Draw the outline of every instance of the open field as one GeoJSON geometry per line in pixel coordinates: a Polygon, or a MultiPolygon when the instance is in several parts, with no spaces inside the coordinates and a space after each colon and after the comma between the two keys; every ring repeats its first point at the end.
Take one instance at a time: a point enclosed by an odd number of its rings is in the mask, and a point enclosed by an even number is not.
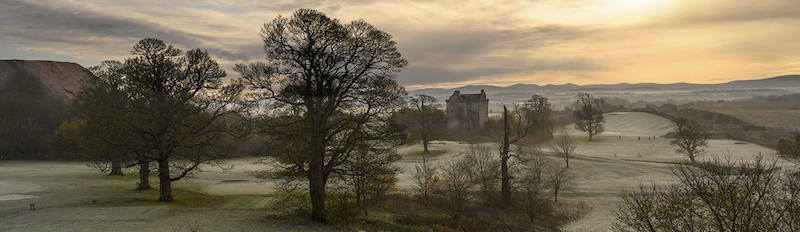
{"type": "MultiPolygon", "coordinates": [[[[268,208],[274,188],[272,183],[261,183],[246,172],[260,170],[265,167],[251,164],[246,158],[228,161],[235,169],[224,172],[216,167],[207,167],[193,178],[175,182],[177,203],[156,203],[157,190],[139,191],[132,190],[138,178],[133,174],[121,177],[107,176],[89,168],[83,162],[0,161],[0,195],[19,194],[38,196],[42,198],[0,201],[0,231],[188,231],[192,228],[198,228],[202,231],[296,231],[323,230],[327,228],[310,225],[298,225],[265,219],[265,215],[275,214],[268,208]],[[29,210],[29,203],[36,203],[36,211],[29,210]]],[[[668,120],[648,113],[612,113],[607,116],[606,133],[596,136],[596,141],[586,141],[587,136],[571,128],[566,129],[579,143],[578,154],[570,163],[570,168],[578,173],[580,182],[573,191],[565,192],[558,198],[568,202],[583,202],[594,209],[585,216],[567,225],[566,231],[605,231],[610,227],[613,219],[611,211],[619,200],[618,195],[621,189],[649,183],[663,184],[672,181],[669,162],[680,160],[681,156],[674,154],[674,148],[668,145],[668,139],[659,137],[670,130],[668,120]],[[657,138],[648,140],[651,135],[657,138]]],[[[730,150],[734,152],[734,158],[748,158],[758,153],[774,158],[772,150],[753,144],[737,144],[730,140],[710,140],[709,156],[730,150]]],[[[408,155],[397,164],[407,172],[399,174],[401,191],[413,191],[408,171],[422,158],[417,154],[421,149],[420,145],[400,148],[399,153],[408,155]]],[[[441,154],[431,157],[435,164],[462,154],[470,145],[451,142],[433,143],[429,148],[441,154]]],[[[154,177],[152,185],[158,186],[154,177]]]]}
{"type": "MultiPolygon", "coordinates": [[[[560,194],[559,199],[576,203],[583,202],[594,209],[582,218],[567,225],[564,229],[568,231],[606,231],[610,229],[614,219],[611,212],[619,201],[619,194],[622,189],[635,187],[639,184],[664,184],[673,181],[670,163],[679,162],[685,159],[682,155],[675,154],[675,148],[669,145],[669,138],[659,137],[671,131],[669,120],[653,114],[636,112],[607,113],[606,132],[595,137],[595,141],[587,141],[589,136],[569,126],[564,129],[578,142],[577,156],[570,161],[570,168],[579,174],[579,184],[571,191],[560,194]]],[[[750,159],[758,153],[770,158],[775,157],[774,150],[754,144],[737,142],[733,140],[722,139],[709,141],[708,153],[700,159],[731,154],[732,159],[750,159]]],[[[428,149],[435,151],[442,150],[449,151],[446,155],[433,156],[431,160],[436,163],[461,155],[470,145],[450,142],[431,144],[428,149]]],[[[422,157],[414,156],[405,158],[398,163],[406,170],[412,170],[415,164],[420,161],[422,157]]],[[[413,184],[406,173],[400,175],[401,182],[398,186],[409,191],[413,184]]],[[[422,149],[418,146],[402,148],[400,153],[413,153],[422,149]]],[[[499,145],[488,143],[484,145],[497,147],[499,145]]],[[[792,165],[787,162],[781,162],[782,166],[792,165]]]]}
{"type": "Polygon", "coordinates": [[[242,173],[249,163],[242,161],[232,161],[243,169],[222,173],[221,170],[210,168],[193,179],[175,182],[176,196],[176,203],[164,203],[156,202],[158,189],[142,191],[133,190],[138,177],[133,174],[121,177],[108,176],[87,167],[84,162],[6,161],[0,163],[0,195],[15,194],[39,195],[39,199],[0,201],[0,231],[190,231],[195,228],[201,231],[296,231],[321,230],[312,226],[299,226],[269,222],[263,218],[269,213],[264,204],[257,204],[268,200],[271,189],[270,185],[260,185],[252,178],[242,173]],[[29,210],[29,203],[36,203],[36,211],[29,210]],[[233,178],[244,181],[238,182],[221,182],[233,178]],[[185,190],[199,190],[199,193],[185,190]],[[200,194],[206,192],[210,195],[200,194]]]}
{"type": "MultiPolygon", "coordinates": [[[[620,189],[635,187],[639,184],[662,184],[669,183],[674,180],[668,163],[686,159],[680,155],[675,154],[674,147],[670,146],[667,138],[658,137],[671,130],[667,119],[652,114],[632,112],[606,114],[606,132],[596,137],[596,141],[592,142],[586,141],[589,137],[569,127],[567,132],[579,141],[577,158],[570,161],[570,167],[580,173],[581,179],[574,191],[563,194],[566,200],[584,202],[594,208],[588,215],[568,225],[564,230],[571,231],[605,231],[609,229],[614,219],[611,212],[619,201],[620,189]],[[647,136],[656,136],[656,138],[648,140],[647,136]]],[[[703,157],[722,156],[728,151],[733,152],[732,159],[749,159],[760,153],[767,157],[775,157],[774,150],[753,144],[738,144],[732,140],[709,140],[709,152],[703,157]]],[[[791,165],[782,161],[782,165],[791,165]]]]}

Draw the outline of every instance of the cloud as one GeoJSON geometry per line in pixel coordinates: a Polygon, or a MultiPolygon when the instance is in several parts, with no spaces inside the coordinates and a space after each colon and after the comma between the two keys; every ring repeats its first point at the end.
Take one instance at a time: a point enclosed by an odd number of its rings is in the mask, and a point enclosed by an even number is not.
{"type": "Polygon", "coordinates": [[[694,25],[710,23],[725,23],[748,22],[779,20],[800,20],[800,4],[795,0],[770,0],[748,1],[706,0],[704,1],[679,1],[666,9],[662,21],[673,24],[690,25],[694,25]]]}
{"type": "Polygon", "coordinates": [[[538,27],[523,29],[505,29],[495,30],[489,29],[477,31],[427,31],[410,36],[398,36],[399,44],[401,50],[410,62],[410,68],[401,74],[405,83],[412,85],[422,84],[426,81],[456,82],[461,81],[466,81],[515,73],[535,73],[543,71],[566,70],[594,70],[603,69],[603,65],[589,59],[577,57],[572,54],[555,54],[552,48],[588,39],[595,30],[581,27],[570,27],[551,25],[538,27]],[[544,58],[541,54],[547,54],[544,58]]]}
{"type": "Polygon", "coordinates": [[[683,82],[711,82],[720,79],[753,79],[775,74],[787,74],[800,66],[792,63],[800,59],[800,45],[795,38],[800,32],[800,5],[794,0],[733,1],[721,0],[694,1],[690,0],[502,0],[498,1],[456,0],[288,0],[262,1],[236,0],[178,0],[172,1],[150,0],[0,0],[0,40],[19,45],[25,50],[67,55],[89,60],[122,59],[128,56],[132,45],[142,38],[155,37],[185,49],[204,48],[227,69],[236,63],[262,60],[264,56],[259,31],[262,25],[279,15],[290,16],[297,8],[315,8],[343,22],[362,19],[393,35],[401,52],[410,63],[409,68],[399,74],[401,84],[417,86],[492,83],[503,85],[518,83],[546,83],[683,82]]]}
{"type": "Polygon", "coordinates": [[[235,51],[214,45],[214,39],[187,31],[181,31],[159,23],[145,19],[126,17],[104,12],[90,10],[69,4],[57,4],[63,2],[55,2],[45,3],[26,1],[11,0],[0,2],[0,38],[17,43],[25,44],[28,49],[58,53],[69,53],[84,57],[88,56],[97,57],[101,59],[114,58],[128,54],[130,47],[140,39],[150,37],[158,38],[185,48],[195,48],[202,47],[215,55],[227,60],[247,61],[255,54],[242,51],[250,50],[239,47],[234,47],[235,51]],[[120,49],[122,46],[129,49],[120,49]]]}

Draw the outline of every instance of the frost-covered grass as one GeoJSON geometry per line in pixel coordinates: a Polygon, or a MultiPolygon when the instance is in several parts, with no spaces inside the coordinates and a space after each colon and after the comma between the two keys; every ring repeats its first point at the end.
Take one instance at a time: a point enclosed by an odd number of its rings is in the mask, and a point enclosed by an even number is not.
{"type": "MultiPolygon", "coordinates": [[[[0,194],[26,194],[39,196],[42,198],[7,201],[0,201],[0,231],[191,231],[197,229],[197,231],[298,231],[319,230],[313,226],[303,226],[285,225],[281,222],[265,220],[264,216],[271,211],[263,204],[254,204],[267,197],[271,191],[260,193],[254,190],[262,188],[269,189],[268,185],[258,185],[255,181],[237,182],[235,186],[223,187],[231,183],[218,181],[233,178],[241,179],[250,177],[238,172],[224,172],[210,168],[188,181],[177,181],[174,187],[177,202],[171,203],[157,202],[158,189],[140,191],[134,190],[138,177],[132,173],[125,176],[109,176],[91,169],[82,162],[14,161],[0,162],[0,194]],[[216,194],[215,188],[228,189],[222,194],[216,194]],[[31,202],[37,206],[35,212],[29,209],[31,202]],[[244,197],[252,200],[240,200],[244,197]]],[[[156,177],[150,183],[157,187],[156,177]]],[[[247,167],[246,162],[236,161],[247,167]]]]}
{"type": "MultiPolygon", "coordinates": [[[[205,167],[202,172],[189,179],[185,179],[174,183],[176,203],[156,202],[158,190],[134,191],[138,178],[132,170],[122,177],[105,175],[87,167],[85,162],[21,161],[0,161],[0,195],[21,194],[40,196],[39,199],[0,201],[0,231],[190,231],[194,229],[201,231],[301,231],[328,230],[317,225],[266,217],[277,213],[269,208],[275,194],[275,185],[252,177],[248,172],[262,170],[266,167],[251,164],[251,159],[237,159],[226,162],[235,168],[226,172],[217,167],[205,167]],[[29,203],[36,203],[36,211],[29,210],[29,203]]],[[[680,161],[683,157],[675,154],[667,139],[659,136],[671,130],[666,119],[651,114],[633,113],[614,113],[607,115],[606,133],[597,136],[595,141],[588,142],[586,135],[568,127],[567,131],[578,143],[577,156],[570,161],[570,169],[578,173],[579,183],[572,191],[559,193],[559,201],[587,204],[593,210],[583,217],[567,225],[566,231],[606,231],[614,220],[611,212],[619,198],[621,188],[634,187],[640,183],[666,183],[673,180],[669,163],[680,161]],[[648,140],[649,135],[658,137],[648,140]]],[[[721,155],[733,151],[734,159],[751,157],[759,152],[768,157],[774,157],[774,151],[754,144],[738,144],[731,140],[709,140],[709,157],[713,154],[721,155]]],[[[409,173],[422,158],[420,145],[402,147],[397,151],[405,157],[396,164],[406,172],[399,174],[399,190],[406,192],[414,191],[409,173]]],[[[452,142],[435,142],[428,148],[434,153],[430,159],[434,164],[463,155],[470,145],[452,142]]],[[[157,188],[157,180],[154,175],[150,183],[157,188]]],[[[486,143],[486,145],[498,148],[498,144],[486,143]]]]}

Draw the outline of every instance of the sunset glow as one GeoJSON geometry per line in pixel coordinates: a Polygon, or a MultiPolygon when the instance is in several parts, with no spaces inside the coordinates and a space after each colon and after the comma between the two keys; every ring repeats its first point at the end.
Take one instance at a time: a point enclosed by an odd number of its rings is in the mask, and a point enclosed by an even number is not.
{"type": "Polygon", "coordinates": [[[199,47],[207,50],[234,76],[229,68],[238,63],[262,60],[263,54],[258,31],[262,25],[279,15],[287,15],[299,8],[315,8],[343,21],[363,19],[394,36],[402,53],[410,62],[409,68],[399,74],[399,81],[411,89],[427,87],[449,87],[470,84],[511,85],[517,83],[540,84],[646,82],[668,83],[673,82],[712,83],[741,79],[755,79],[800,72],[800,44],[796,38],[800,33],[800,5],[792,0],[738,1],[710,0],[626,0],[448,1],[386,1],[378,0],[356,1],[278,1],[259,3],[248,1],[121,1],[99,0],[75,1],[36,1],[13,0],[0,3],[0,59],[52,59],[76,62],[89,67],[107,59],[124,59],[134,42],[145,37],[157,37],[185,48],[199,47]]]}

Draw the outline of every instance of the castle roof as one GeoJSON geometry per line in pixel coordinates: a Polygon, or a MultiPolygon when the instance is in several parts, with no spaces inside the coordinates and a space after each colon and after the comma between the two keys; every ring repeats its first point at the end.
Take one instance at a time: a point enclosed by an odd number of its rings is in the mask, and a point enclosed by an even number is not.
{"type": "Polygon", "coordinates": [[[481,94],[462,94],[458,97],[463,100],[478,100],[482,99],[481,94]]]}
{"type": "Polygon", "coordinates": [[[484,91],[485,90],[481,90],[481,93],[477,94],[461,94],[460,91],[454,91],[454,92],[448,100],[454,100],[459,101],[463,100],[467,101],[482,100],[488,100],[484,91]]]}

